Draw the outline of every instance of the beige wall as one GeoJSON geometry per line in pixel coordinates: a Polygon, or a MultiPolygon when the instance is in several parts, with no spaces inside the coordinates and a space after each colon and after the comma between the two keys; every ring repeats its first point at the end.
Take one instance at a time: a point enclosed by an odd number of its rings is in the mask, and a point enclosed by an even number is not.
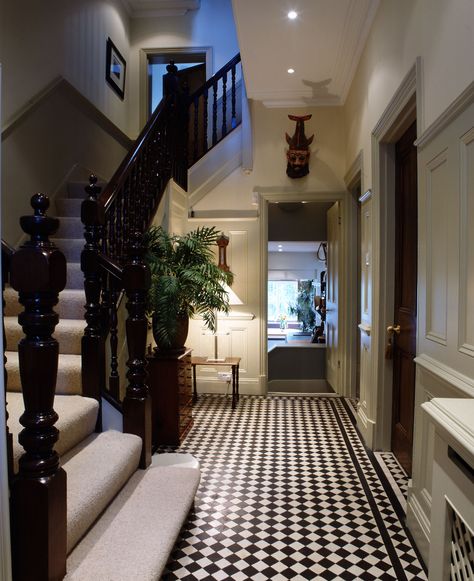
{"type": "MultiPolygon", "coordinates": [[[[80,166],[106,180],[111,177],[127,152],[126,141],[109,121],[84,101],[76,91],[63,82],[31,112],[17,123],[2,141],[2,235],[10,244],[15,245],[21,240],[22,234],[19,224],[19,216],[32,213],[29,201],[33,194],[40,191],[52,197],[64,186],[63,182],[69,172],[76,166],[80,166]]],[[[55,216],[54,204],[49,212],[55,216]]]]}
{"type": "Polygon", "coordinates": [[[422,112],[421,124],[422,130],[430,125],[473,79],[472,68],[472,56],[474,52],[474,3],[470,0],[382,0],[344,107],[344,114],[347,131],[346,159],[349,166],[362,148],[364,156],[362,186],[366,189],[371,187],[372,179],[370,139],[372,131],[397,88],[414,63],[417,56],[422,58],[422,92],[421,96],[422,112]]]}
{"type": "Polygon", "coordinates": [[[0,60],[4,71],[2,128],[34,97],[58,76],[64,77],[114,123],[126,133],[128,126],[129,68],[125,100],[123,101],[114,93],[105,80],[106,41],[109,35],[130,66],[129,39],[129,20],[120,0],[76,0],[72,1],[50,0],[47,4],[33,0],[20,0],[16,2],[2,2],[2,15],[0,37],[0,60]]]}
{"type": "Polygon", "coordinates": [[[341,108],[330,107],[295,109],[268,109],[259,102],[252,102],[251,107],[253,138],[254,142],[254,169],[250,174],[246,174],[240,169],[236,170],[195,206],[195,210],[229,209],[254,209],[252,192],[270,191],[294,193],[327,192],[340,192],[346,190],[343,179],[345,167],[344,147],[345,141],[344,121],[341,108]],[[293,134],[296,124],[288,119],[288,114],[304,115],[312,112],[313,118],[305,123],[305,132],[308,138],[314,133],[315,137],[311,146],[310,173],[305,178],[291,179],[286,175],[286,156],[287,144],[285,138],[285,132],[293,134]]]}

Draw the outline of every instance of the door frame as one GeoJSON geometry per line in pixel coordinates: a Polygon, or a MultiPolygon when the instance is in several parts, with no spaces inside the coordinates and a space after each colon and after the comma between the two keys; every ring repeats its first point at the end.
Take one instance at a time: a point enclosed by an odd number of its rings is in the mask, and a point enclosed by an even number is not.
{"type": "Polygon", "coordinates": [[[415,119],[417,123],[417,136],[421,135],[422,129],[421,88],[421,58],[417,57],[415,62],[401,83],[372,132],[373,226],[373,293],[372,316],[372,351],[371,382],[373,399],[370,414],[374,420],[373,433],[369,435],[367,444],[374,449],[391,450],[391,443],[393,366],[391,361],[385,359],[386,329],[393,322],[394,310],[395,255],[394,251],[395,231],[393,216],[395,207],[395,161],[394,150],[396,142],[415,119]]]}
{"type": "Polygon", "coordinates": [[[213,47],[205,46],[203,47],[170,47],[164,48],[160,47],[154,48],[142,48],[139,52],[139,114],[140,130],[143,128],[148,120],[148,107],[149,91],[148,68],[147,69],[149,55],[158,54],[188,54],[203,53],[207,56],[205,57],[206,69],[206,81],[213,75],[213,47]]]}
{"type": "Polygon", "coordinates": [[[357,207],[349,192],[311,192],[307,193],[290,191],[282,191],[278,188],[260,188],[253,193],[259,204],[260,228],[260,278],[261,282],[260,301],[260,383],[261,393],[266,395],[268,391],[267,326],[268,309],[267,304],[268,272],[268,204],[272,202],[340,202],[342,225],[341,245],[342,249],[342,272],[340,272],[340,306],[344,316],[339,318],[339,334],[341,349],[341,371],[340,380],[341,388],[340,395],[351,398],[355,392],[355,344],[352,331],[357,328],[356,309],[351,298],[357,290],[354,286],[354,277],[349,274],[356,268],[357,253],[355,251],[354,239],[356,235],[357,217],[357,207]]]}

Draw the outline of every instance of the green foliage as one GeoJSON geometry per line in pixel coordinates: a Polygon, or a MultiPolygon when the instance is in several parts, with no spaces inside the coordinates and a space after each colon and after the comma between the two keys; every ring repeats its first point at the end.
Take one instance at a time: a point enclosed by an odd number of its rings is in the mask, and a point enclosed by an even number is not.
{"type": "Polygon", "coordinates": [[[223,287],[225,283],[232,284],[234,274],[218,269],[212,247],[216,245],[219,234],[215,228],[201,227],[182,236],[171,235],[161,227],[151,227],[145,235],[144,240],[147,250],[145,257],[151,271],[151,286],[148,296],[147,313],[153,316],[154,330],[163,346],[171,346],[180,319],[192,317],[197,314],[201,315],[207,328],[214,332],[216,328],[216,311],[229,312],[228,296],[223,287]]]}
{"type": "Polygon", "coordinates": [[[296,305],[289,305],[289,312],[292,314],[297,316],[298,321],[302,323],[302,331],[305,332],[312,331],[315,325],[316,319],[314,308],[314,297],[315,291],[311,280],[301,280],[298,284],[299,288],[296,305]]]}

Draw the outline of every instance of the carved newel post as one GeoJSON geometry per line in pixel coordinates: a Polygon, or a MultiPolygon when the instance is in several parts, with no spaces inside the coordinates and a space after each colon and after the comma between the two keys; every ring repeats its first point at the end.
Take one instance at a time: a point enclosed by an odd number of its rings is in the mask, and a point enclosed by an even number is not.
{"type": "MultiPolygon", "coordinates": [[[[101,402],[101,392],[105,387],[105,340],[102,328],[102,315],[100,299],[101,293],[101,276],[98,262],[105,221],[105,214],[103,205],[97,199],[101,189],[96,185],[97,177],[91,174],[86,190],[88,197],[81,205],[81,219],[84,226],[85,245],[81,255],[81,269],[84,274],[84,286],[86,299],[85,314],[86,326],[82,340],[82,394],[101,402]]],[[[101,418],[99,414],[97,429],[100,431],[101,418]]]]}
{"type": "Polygon", "coordinates": [[[59,457],[53,447],[58,439],[58,430],[54,425],[59,417],[53,408],[56,383],[59,351],[57,341],[51,336],[60,318],[52,308],[58,303],[58,293],[66,286],[66,261],[64,256],[48,238],[59,228],[59,220],[44,215],[50,203],[46,195],[36,194],[31,200],[34,216],[23,216],[20,220],[21,227],[31,238],[12,256],[10,285],[19,292],[19,300],[25,309],[17,318],[25,334],[18,347],[23,397],[25,410],[19,421],[24,427],[19,436],[19,441],[25,451],[19,462],[19,474],[12,487],[12,522],[14,579],[21,580],[43,579],[48,580],[62,579],[66,572],[66,474],[59,464],[59,457]]]}
{"type": "Polygon", "coordinates": [[[133,232],[128,261],[124,268],[124,275],[123,282],[127,297],[127,305],[128,317],[126,321],[126,332],[129,357],[127,363],[128,370],[127,375],[129,382],[123,404],[123,424],[124,432],[136,434],[142,438],[143,442],[140,467],[145,468],[151,464],[151,444],[152,440],[151,425],[151,401],[146,381],[148,374],[146,370],[146,352],[147,330],[146,303],[148,289],[150,288],[151,277],[149,269],[143,259],[144,249],[139,232],[133,232]]]}

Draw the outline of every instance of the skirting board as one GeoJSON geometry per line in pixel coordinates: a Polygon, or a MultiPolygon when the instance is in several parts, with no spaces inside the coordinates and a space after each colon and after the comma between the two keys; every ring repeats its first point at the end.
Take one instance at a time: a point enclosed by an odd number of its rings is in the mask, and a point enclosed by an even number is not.
{"type": "Polygon", "coordinates": [[[430,525],[422,508],[415,495],[408,492],[407,509],[406,524],[425,563],[429,563],[430,535],[430,525]]]}
{"type": "Polygon", "coordinates": [[[328,393],[333,391],[325,379],[309,379],[307,380],[272,380],[268,382],[268,392],[274,394],[281,392],[287,394],[287,393],[296,394],[303,394],[328,393]]]}
{"type": "Polygon", "coordinates": [[[364,407],[359,407],[357,414],[357,426],[363,438],[366,445],[371,449],[373,449],[374,437],[375,426],[375,422],[367,417],[363,408],[364,407]]]}

